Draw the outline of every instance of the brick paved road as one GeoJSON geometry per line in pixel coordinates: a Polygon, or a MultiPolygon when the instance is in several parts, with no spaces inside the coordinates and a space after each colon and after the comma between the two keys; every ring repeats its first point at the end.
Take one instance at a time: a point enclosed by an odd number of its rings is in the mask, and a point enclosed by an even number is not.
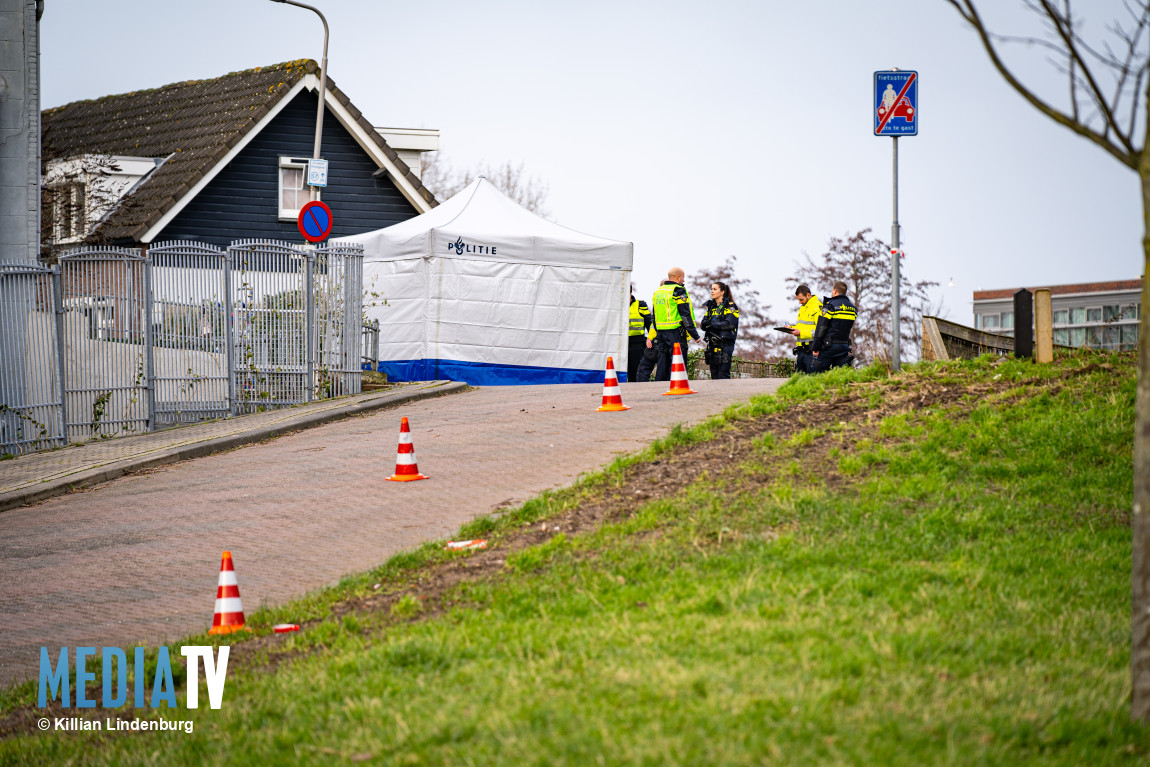
{"type": "Polygon", "coordinates": [[[757,393],[774,392],[782,380],[691,381],[698,395],[664,398],[665,384],[624,384],[625,413],[596,413],[603,387],[596,385],[486,388],[341,421],[229,452],[173,464],[0,515],[0,685],[37,674],[40,646],[124,646],[140,640],[151,646],[206,628],[211,622],[220,551],[232,550],[246,609],[283,601],[381,563],[397,552],[457,531],[461,524],[503,505],[519,503],[545,489],[567,485],[579,475],[607,464],[615,455],[639,449],[677,423],[692,423],[757,393]],[[419,469],[433,479],[409,484],[382,481],[393,472],[400,414],[410,417],[419,469]]]}

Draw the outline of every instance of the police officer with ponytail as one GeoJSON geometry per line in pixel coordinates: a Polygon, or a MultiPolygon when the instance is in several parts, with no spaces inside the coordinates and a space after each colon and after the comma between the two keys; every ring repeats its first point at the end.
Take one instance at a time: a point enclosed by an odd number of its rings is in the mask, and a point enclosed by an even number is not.
{"type": "Polygon", "coordinates": [[[711,299],[706,302],[704,315],[699,326],[705,333],[704,339],[705,347],[704,360],[710,367],[711,379],[716,380],[730,379],[731,363],[738,329],[739,315],[738,306],[733,302],[728,285],[722,282],[714,282],[711,286],[711,299]]]}

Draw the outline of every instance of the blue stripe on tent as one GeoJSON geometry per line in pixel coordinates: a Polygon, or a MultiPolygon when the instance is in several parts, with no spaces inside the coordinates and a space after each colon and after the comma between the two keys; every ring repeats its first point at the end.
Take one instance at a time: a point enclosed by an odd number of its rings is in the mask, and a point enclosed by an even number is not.
{"type": "MultiPolygon", "coordinates": [[[[416,360],[391,360],[378,362],[378,370],[386,374],[389,381],[402,382],[411,381],[444,380],[462,381],[472,385],[526,385],[572,383],[603,383],[604,371],[546,367],[505,365],[437,359],[420,359],[416,360]]],[[[619,382],[626,381],[626,371],[618,371],[619,382]]]]}

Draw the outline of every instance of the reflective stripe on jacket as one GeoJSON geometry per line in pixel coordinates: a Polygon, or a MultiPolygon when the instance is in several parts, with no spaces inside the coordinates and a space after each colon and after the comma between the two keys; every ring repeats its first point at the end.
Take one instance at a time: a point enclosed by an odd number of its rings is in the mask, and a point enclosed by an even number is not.
{"type": "Polygon", "coordinates": [[[812,294],[805,304],[800,307],[796,323],[796,327],[799,332],[796,343],[799,346],[805,346],[811,342],[822,307],[821,303],[817,296],[812,294]]]}
{"type": "Polygon", "coordinates": [[[846,295],[834,296],[824,304],[812,342],[812,351],[819,351],[829,346],[839,344],[849,344],[851,330],[857,318],[857,310],[846,295]]]}

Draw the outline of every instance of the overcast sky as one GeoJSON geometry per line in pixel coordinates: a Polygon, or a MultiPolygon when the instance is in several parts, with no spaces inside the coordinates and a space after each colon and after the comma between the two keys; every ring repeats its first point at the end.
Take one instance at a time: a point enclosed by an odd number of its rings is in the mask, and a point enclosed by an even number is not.
{"type": "MultiPolygon", "coordinates": [[[[779,319],[794,312],[784,282],[803,253],[822,254],[829,237],[869,227],[886,242],[891,232],[891,139],[872,136],[873,71],[896,67],[919,71],[919,136],[900,139],[900,217],[905,269],[912,279],[936,280],[952,320],[970,322],[972,290],[1138,278],[1142,269],[1139,187],[1136,174],[1092,144],[1043,117],[1013,92],[993,70],[975,35],[944,0],[830,0],[802,2],[538,2],[314,0],[330,24],[329,74],[374,125],[440,129],[443,154],[458,168],[511,161],[548,183],[551,219],[579,231],[634,242],[636,292],[649,295],[671,265],[691,272],[737,255],[739,275],[750,279],[779,319]]],[[[313,12],[265,0],[46,0],[41,40],[43,107],[322,55],[322,26],[313,12]]],[[[1055,99],[1066,93],[1060,75],[1032,48],[1016,50],[1020,71],[1055,99]]],[[[1032,32],[1037,28],[1012,0],[992,0],[1002,32],[1032,32]]],[[[1112,0],[1092,0],[1087,18],[1098,33],[1114,17],[1112,0]]]]}

